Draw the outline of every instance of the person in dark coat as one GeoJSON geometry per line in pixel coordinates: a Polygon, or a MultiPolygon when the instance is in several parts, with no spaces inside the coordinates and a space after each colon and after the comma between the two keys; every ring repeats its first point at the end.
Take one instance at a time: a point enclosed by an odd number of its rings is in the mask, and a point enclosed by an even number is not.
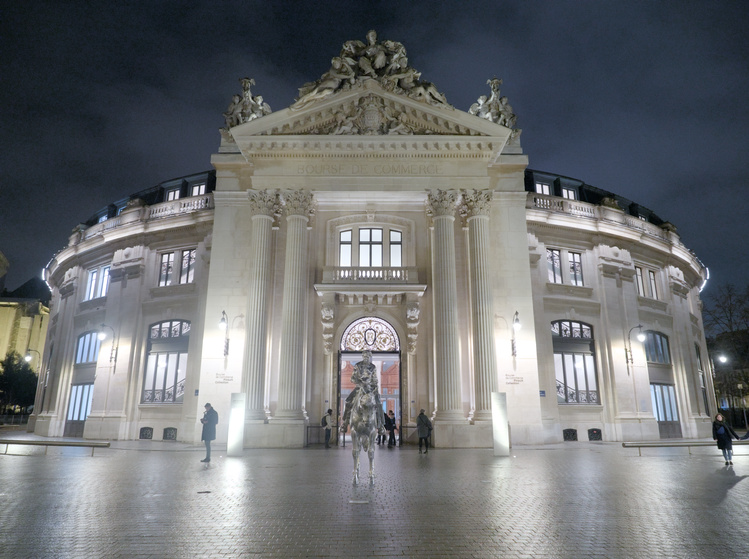
{"type": "Polygon", "coordinates": [[[424,409],[421,409],[418,417],[417,418],[417,430],[419,441],[419,453],[422,453],[422,440],[425,444],[425,452],[428,453],[429,443],[429,439],[432,428],[432,424],[430,420],[426,415],[424,409]]]}
{"type": "Polygon", "coordinates": [[[733,465],[732,458],[732,439],[735,438],[739,441],[739,437],[735,432],[730,425],[726,424],[722,415],[721,414],[717,414],[713,423],[713,439],[717,441],[717,447],[722,450],[726,465],[733,465]]]}
{"type": "Polygon", "coordinates": [[[217,413],[210,403],[206,403],[204,415],[200,422],[203,424],[201,441],[202,439],[205,443],[206,451],[206,457],[200,462],[209,463],[211,460],[211,441],[216,439],[216,426],[219,420],[217,413]]]}

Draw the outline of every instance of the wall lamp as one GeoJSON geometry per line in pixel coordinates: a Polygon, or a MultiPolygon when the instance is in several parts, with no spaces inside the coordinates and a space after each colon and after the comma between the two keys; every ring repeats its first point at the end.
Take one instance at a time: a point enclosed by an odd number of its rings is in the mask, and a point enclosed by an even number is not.
{"type": "Polygon", "coordinates": [[[637,336],[637,340],[644,343],[647,338],[646,334],[642,330],[642,326],[643,325],[639,324],[629,329],[626,342],[625,351],[625,356],[627,364],[627,368],[628,376],[630,375],[630,368],[633,363],[633,357],[631,341],[631,334],[634,329],[639,329],[637,336]]]}
{"type": "Polygon", "coordinates": [[[512,356],[515,357],[517,356],[517,352],[516,339],[515,335],[521,328],[521,323],[519,319],[519,313],[520,312],[516,311],[513,318],[512,327],[512,341],[511,339],[512,356]]]}
{"type": "Polygon", "coordinates": [[[33,357],[30,353],[36,353],[38,359],[36,368],[38,373],[39,367],[41,364],[41,354],[37,351],[32,349],[28,349],[27,352],[24,357],[24,361],[28,363],[32,361],[33,357]]]}
{"type": "Polygon", "coordinates": [[[118,346],[115,342],[115,334],[114,329],[110,326],[103,323],[100,325],[100,329],[97,334],[97,339],[100,341],[104,341],[109,337],[106,331],[102,329],[107,328],[111,331],[112,343],[112,347],[110,353],[110,363],[116,362],[118,346]]]}
{"type": "Polygon", "coordinates": [[[223,353],[225,357],[229,354],[229,340],[228,317],[223,309],[221,313],[221,318],[218,325],[219,329],[225,332],[224,349],[223,353]]]}

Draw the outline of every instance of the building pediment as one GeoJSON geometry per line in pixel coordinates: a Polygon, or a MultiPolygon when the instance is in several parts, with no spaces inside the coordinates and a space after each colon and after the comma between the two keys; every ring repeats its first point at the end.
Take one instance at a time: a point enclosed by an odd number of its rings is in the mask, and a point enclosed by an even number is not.
{"type": "Polygon", "coordinates": [[[440,151],[446,154],[451,151],[462,152],[491,152],[496,156],[511,139],[513,130],[490,121],[448,106],[437,106],[385,90],[376,80],[363,79],[355,86],[299,108],[293,106],[250,121],[222,132],[222,152],[241,151],[247,158],[272,151],[343,151],[440,151]]]}

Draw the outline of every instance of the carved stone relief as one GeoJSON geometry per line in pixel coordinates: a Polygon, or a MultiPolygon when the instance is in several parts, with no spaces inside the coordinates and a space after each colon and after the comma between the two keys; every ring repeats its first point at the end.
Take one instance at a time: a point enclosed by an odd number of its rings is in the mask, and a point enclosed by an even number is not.
{"type": "Polygon", "coordinates": [[[371,29],[367,34],[367,44],[357,40],[347,41],[342,47],[339,56],[332,58],[331,67],[318,81],[307,83],[299,89],[299,96],[296,102],[291,106],[291,110],[298,110],[317,100],[323,99],[336,92],[349,90],[368,80],[375,80],[387,91],[406,95],[419,101],[433,105],[452,109],[445,97],[432,83],[420,80],[421,73],[409,66],[405,48],[401,43],[387,40],[382,42],[377,41],[377,33],[371,29]]]}

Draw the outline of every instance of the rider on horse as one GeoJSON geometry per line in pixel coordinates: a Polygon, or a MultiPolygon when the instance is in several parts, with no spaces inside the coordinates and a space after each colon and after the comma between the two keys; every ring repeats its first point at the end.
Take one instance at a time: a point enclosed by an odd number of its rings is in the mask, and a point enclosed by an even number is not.
{"type": "Polygon", "coordinates": [[[384,415],[380,399],[376,368],[371,362],[372,355],[371,351],[366,350],[362,352],[362,361],[355,364],[351,378],[351,382],[355,384],[355,387],[346,399],[343,418],[342,429],[345,434],[350,419],[353,403],[360,392],[373,392],[377,406],[377,413],[376,418],[378,431],[384,430],[384,415]]]}

